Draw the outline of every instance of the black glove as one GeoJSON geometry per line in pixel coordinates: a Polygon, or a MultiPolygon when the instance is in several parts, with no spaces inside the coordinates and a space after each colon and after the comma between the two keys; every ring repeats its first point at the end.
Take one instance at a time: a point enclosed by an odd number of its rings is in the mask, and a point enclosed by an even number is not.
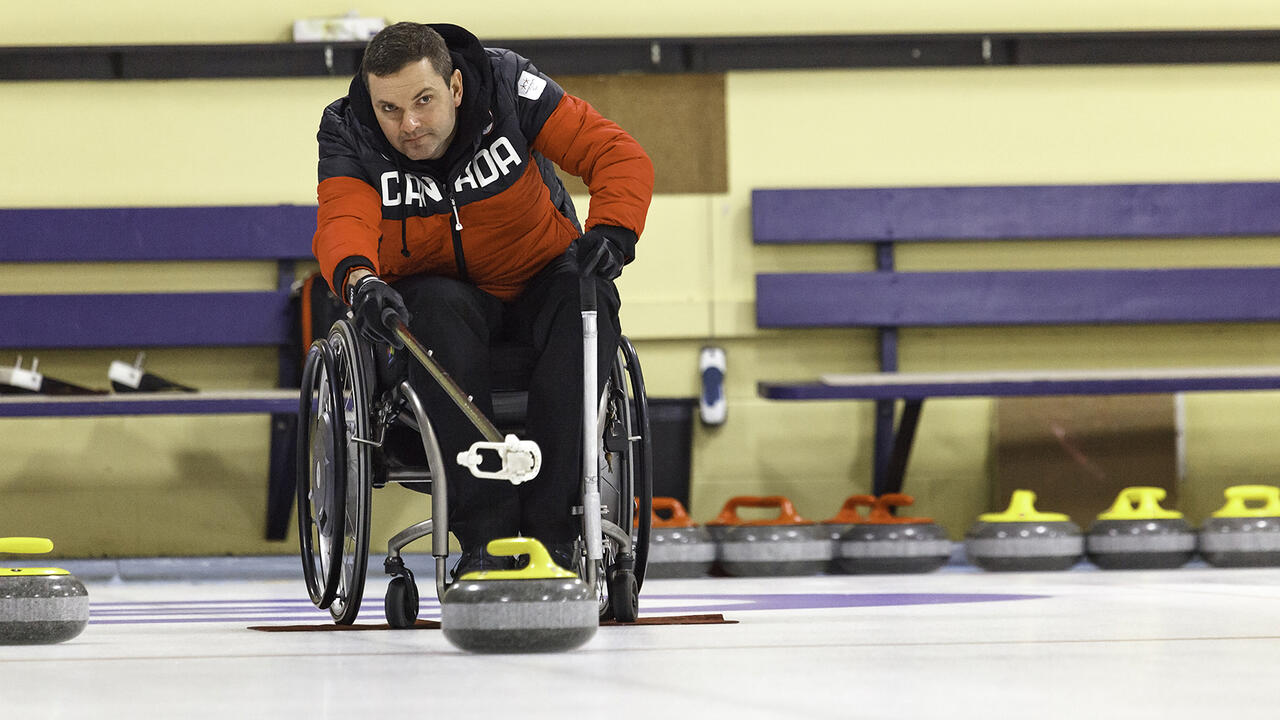
{"type": "Polygon", "coordinates": [[[384,281],[373,275],[368,275],[359,279],[354,287],[351,305],[356,329],[366,339],[374,343],[389,344],[396,348],[402,348],[403,344],[393,331],[394,322],[384,322],[383,317],[388,309],[393,310],[397,319],[407,324],[410,316],[401,296],[384,281]]]}
{"type": "Polygon", "coordinates": [[[584,276],[592,274],[611,280],[620,276],[624,265],[634,259],[635,246],[638,238],[634,232],[622,227],[607,225],[598,225],[585,232],[577,241],[577,255],[580,273],[584,276]]]}

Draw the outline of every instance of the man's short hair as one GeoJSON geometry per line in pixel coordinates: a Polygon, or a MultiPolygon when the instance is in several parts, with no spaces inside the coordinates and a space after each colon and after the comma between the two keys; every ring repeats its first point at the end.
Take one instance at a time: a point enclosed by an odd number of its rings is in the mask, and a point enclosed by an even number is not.
{"type": "Polygon", "coordinates": [[[439,33],[426,24],[407,22],[400,22],[389,26],[378,32],[369,42],[364,53],[361,66],[362,77],[367,84],[369,75],[385,76],[396,73],[407,65],[426,58],[432,66],[447,82],[453,73],[453,63],[447,44],[439,33]]]}

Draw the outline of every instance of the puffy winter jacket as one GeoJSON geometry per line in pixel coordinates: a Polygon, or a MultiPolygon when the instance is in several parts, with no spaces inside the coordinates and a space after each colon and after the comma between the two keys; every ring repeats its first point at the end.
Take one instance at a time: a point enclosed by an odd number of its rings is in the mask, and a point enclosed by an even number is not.
{"type": "Polygon", "coordinates": [[[652,194],[653,170],[649,158],[636,141],[584,101],[570,95],[516,52],[483,47],[468,31],[453,25],[432,25],[445,39],[463,79],[463,100],[458,112],[458,130],[446,158],[459,158],[445,173],[430,164],[411,160],[394,149],[379,128],[362,76],[353,79],[348,95],[327,106],[319,128],[319,208],[313,248],[324,275],[339,294],[350,271],[364,266],[390,281],[413,274],[437,274],[466,280],[504,301],[516,297],[534,274],[565,251],[580,232],[571,201],[547,160],[584,180],[592,197],[585,227],[615,226],[640,236],[652,194]]]}

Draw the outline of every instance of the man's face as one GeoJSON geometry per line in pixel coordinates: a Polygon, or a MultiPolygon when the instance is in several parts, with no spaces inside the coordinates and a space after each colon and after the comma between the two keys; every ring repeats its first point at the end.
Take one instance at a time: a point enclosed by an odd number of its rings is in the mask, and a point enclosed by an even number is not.
{"type": "Polygon", "coordinates": [[[454,70],[448,82],[436,72],[429,61],[425,58],[405,66],[395,73],[386,76],[368,75],[367,81],[375,115],[384,134],[393,147],[412,160],[433,160],[442,157],[452,141],[456,130],[457,110],[461,102],[463,89],[460,71],[454,70]]]}

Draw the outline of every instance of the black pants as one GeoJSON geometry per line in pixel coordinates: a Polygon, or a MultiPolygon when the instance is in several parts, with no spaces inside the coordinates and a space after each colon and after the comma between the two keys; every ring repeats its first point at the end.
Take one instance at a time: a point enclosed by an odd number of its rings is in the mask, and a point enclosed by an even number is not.
{"type": "MultiPolygon", "coordinates": [[[[506,304],[472,285],[444,277],[418,276],[398,280],[393,286],[402,296],[411,314],[410,329],[488,417],[492,418],[490,349],[501,341],[531,346],[534,360],[528,392],[527,439],[537,442],[543,454],[543,466],[537,478],[515,487],[505,480],[477,478],[452,461],[482,436],[418,362],[410,361],[409,382],[422,399],[437,434],[447,468],[449,503],[449,527],[465,550],[499,537],[525,535],[551,544],[571,541],[580,534],[581,520],[570,511],[581,502],[581,448],[583,404],[583,339],[579,278],[575,263],[561,259],[537,274],[523,294],[506,304]]],[[[619,298],[612,282],[596,280],[600,387],[604,385],[619,343],[619,298]]]]}

